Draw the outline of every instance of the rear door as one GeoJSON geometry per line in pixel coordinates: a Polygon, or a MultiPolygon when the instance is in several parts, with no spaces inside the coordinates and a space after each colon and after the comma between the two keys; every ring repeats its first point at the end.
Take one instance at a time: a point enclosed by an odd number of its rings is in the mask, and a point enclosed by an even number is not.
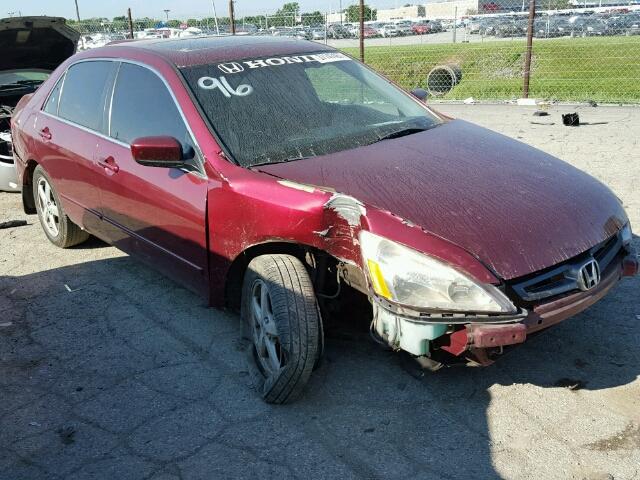
{"type": "Polygon", "coordinates": [[[98,213],[100,197],[97,184],[101,176],[101,172],[95,158],[98,141],[105,129],[105,111],[106,99],[110,91],[117,64],[107,61],[86,61],[71,66],[58,82],[51,92],[42,110],[36,118],[35,126],[37,143],[36,156],[51,178],[61,198],[65,212],[73,221],[93,233],[100,235],[100,221],[98,213]]]}
{"type": "Polygon", "coordinates": [[[99,139],[96,160],[102,165],[100,186],[101,196],[101,210],[110,241],[123,250],[136,255],[197,292],[208,294],[206,271],[207,264],[206,217],[207,180],[202,165],[202,157],[172,94],[159,74],[147,67],[123,61],[119,66],[111,99],[107,139],[99,139]],[[131,155],[130,144],[134,139],[147,136],[172,136],[181,143],[186,164],[184,169],[150,167],[137,164],[131,155]]]}

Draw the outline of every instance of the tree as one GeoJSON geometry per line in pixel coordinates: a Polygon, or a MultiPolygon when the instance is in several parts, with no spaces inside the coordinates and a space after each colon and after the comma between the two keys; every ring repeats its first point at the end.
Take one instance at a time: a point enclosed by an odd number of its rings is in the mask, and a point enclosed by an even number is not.
{"type": "MultiPolygon", "coordinates": [[[[352,23],[359,22],[360,14],[360,9],[359,5],[351,5],[345,10],[346,22],[352,23]]],[[[376,20],[377,16],[377,11],[365,4],[364,7],[364,21],[376,20]]]]}
{"type": "Polygon", "coordinates": [[[538,3],[539,6],[545,9],[553,10],[557,10],[566,9],[572,8],[572,5],[569,0],[540,0],[538,3]]]}
{"type": "Polygon", "coordinates": [[[313,25],[324,24],[324,15],[319,11],[313,11],[315,12],[305,13],[301,14],[301,21],[303,25],[313,25]]]}

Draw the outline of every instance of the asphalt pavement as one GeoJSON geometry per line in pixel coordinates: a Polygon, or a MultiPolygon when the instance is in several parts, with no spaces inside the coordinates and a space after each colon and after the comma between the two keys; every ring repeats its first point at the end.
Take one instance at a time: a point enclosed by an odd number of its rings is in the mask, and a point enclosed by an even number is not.
{"type": "MultiPolygon", "coordinates": [[[[35,216],[23,215],[18,194],[0,193],[0,222],[26,219],[29,225],[0,230],[0,480],[81,479],[349,478],[494,479],[638,479],[640,472],[640,277],[625,280],[601,302],[574,318],[534,338],[490,367],[445,369],[433,374],[421,372],[404,356],[379,348],[356,323],[332,330],[326,341],[326,361],[313,375],[304,397],[290,406],[265,405],[252,389],[239,342],[238,316],[234,313],[206,308],[201,299],[115,249],[93,239],[75,248],[60,251],[46,240],[35,216]]],[[[441,111],[488,127],[550,152],[602,180],[622,199],[634,225],[640,231],[640,148],[640,108],[553,106],[548,117],[533,117],[533,109],[508,105],[438,105],[441,111]],[[561,124],[560,114],[577,110],[586,126],[566,127],[561,124]]]]}

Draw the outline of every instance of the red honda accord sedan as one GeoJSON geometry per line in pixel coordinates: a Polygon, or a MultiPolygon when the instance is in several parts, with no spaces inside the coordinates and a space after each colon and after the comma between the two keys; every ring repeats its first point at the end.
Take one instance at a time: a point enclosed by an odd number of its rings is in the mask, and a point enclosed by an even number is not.
{"type": "Polygon", "coordinates": [[[394,349],[410,352],[427,368],[460,363],[488,365],[509,346],[524,342],[528,335],[564,320],[599,300],[624,276],[636,275],[639,261],[631,249],[632,230],[621,203],[609,189],[585,173],[541,151],[469,123],[442,116],[356,60],[321,44],[290,39],[247,36],[125,42],[77,54],[62,64],[36,92],[21,99],[13,117],[12,134],[25,211],[38,214],[45,234],[57,247],[71,247],[94,235],[145,261],[208,299],[210,305],[240,307],[242,328],[258,390],[267,402],[286,403],[300,394],[323,353],[323,323],[333,302],[347,294],[370,300],[371,334],[394,349]]]}

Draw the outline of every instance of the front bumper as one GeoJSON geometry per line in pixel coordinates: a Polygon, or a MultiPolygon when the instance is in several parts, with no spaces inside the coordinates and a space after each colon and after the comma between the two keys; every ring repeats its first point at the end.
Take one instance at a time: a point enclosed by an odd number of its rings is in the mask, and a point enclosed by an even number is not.
{"type": "Polygon", "coordinates": [[[634,253],[630,253],[617,262],[611,264],[603,274],[600,283],[590,290],[572,293],[550,301],[536,304],[528,310],[521,310],[517,315],[488,317],[442,316],[437,321],[425,320],[417,311],[413,315],[406,311],[391,310],[388,305],[378,299],[374,299],[374,317],[373,326],[378,336],[394,348],[404,350],[416,356],[430,356],[436,349],[456,357],[461,356],[466,352],[472,352],[475,357],[480,359],[477,363],[486,364],[491,363],[483,352],[494,348],[523,343],[529,335],[559,323],[581,312],[601,299],[618,283],[623,276],[632,276],[637,274],[639,269],[638,259],[634,253]]]}
{"type": "Polygon", "coordinates": [[[13,162],[10,162],[4,159],[0,159],[0,191],[16,192],[20,191],[20,188],[16,171],[15,167],[13,162]]]}

